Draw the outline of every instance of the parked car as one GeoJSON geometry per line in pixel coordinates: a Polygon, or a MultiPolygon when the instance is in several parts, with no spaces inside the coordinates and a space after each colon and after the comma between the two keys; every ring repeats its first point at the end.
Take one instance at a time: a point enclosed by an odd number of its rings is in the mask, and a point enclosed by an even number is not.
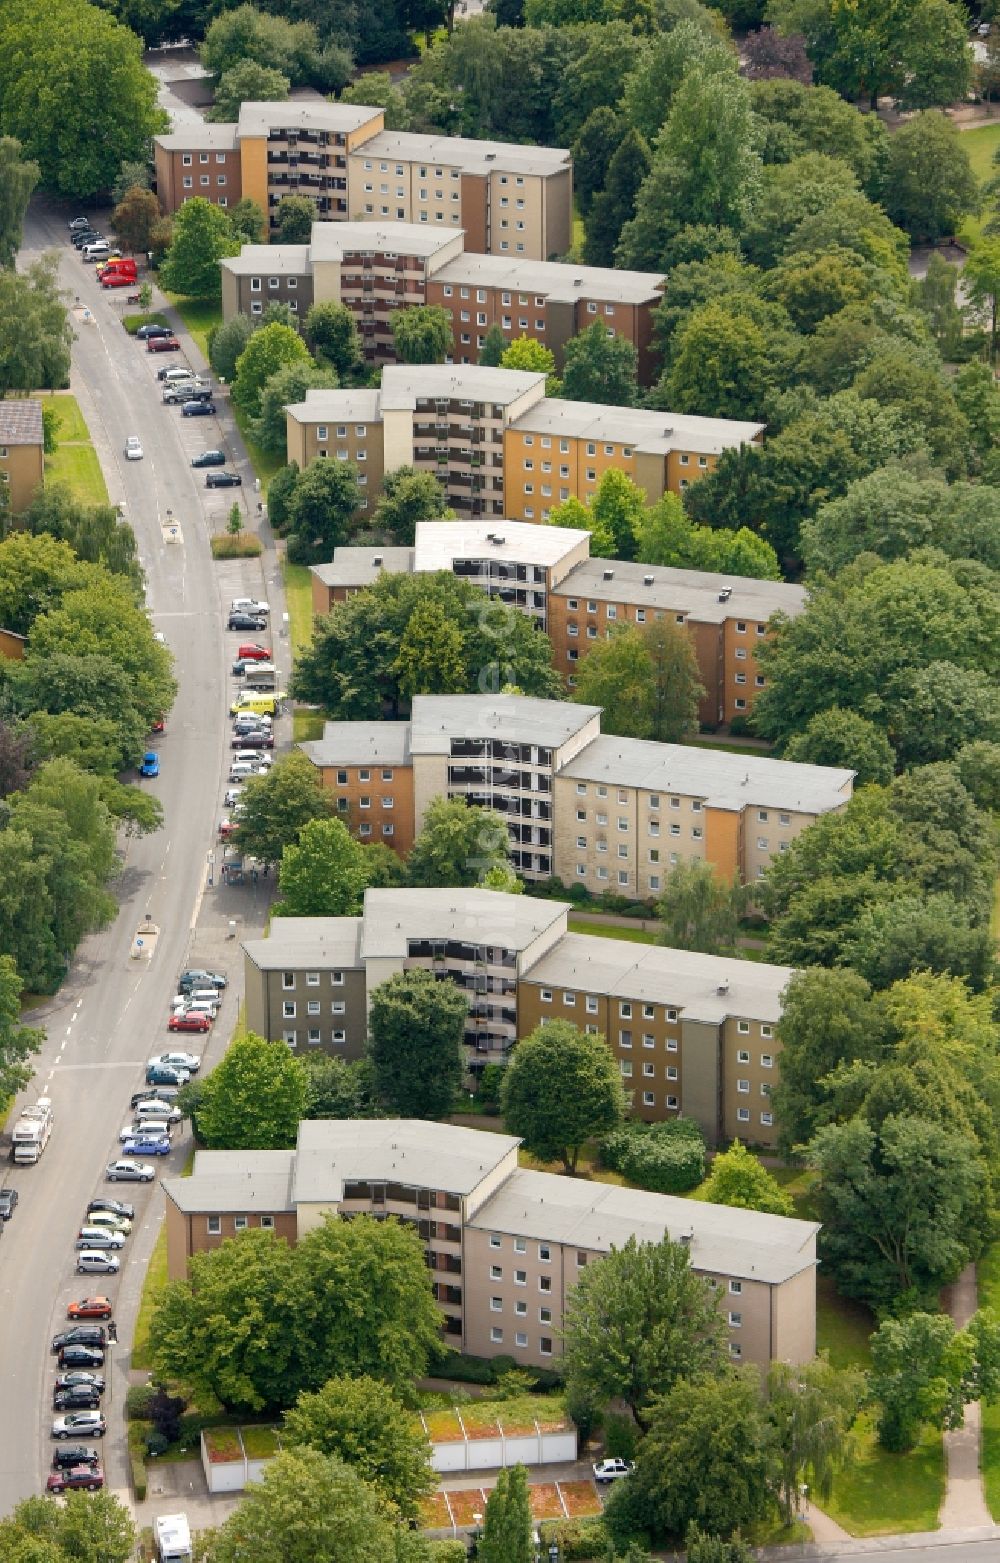
{"type": "Polygon", "coordinates": [[[147,352],[153,353],[179,351],[181,345],[177,338],[169,335],[163,336],[150,337],[146,343],[147,352]]]}
{"type": "Polygon", "coordinates": [[[46,1492],[58,1494],[68,1490],[80,1490],[97,1491],[103,1488],[104,1484],[103,1472],[99,1466],[91,1466],[87,1464],[56,1470],[49,1473],[46,1483],[46,1492]]]}
{"type": "Polygon", "coordinates": [[[86,229],[78,230],[71,239],[75,249],[79,252],[88,244],[96,242],[104,237],[96,228],[90,227],[86,229]]]}
{"type": "Polygon", "coordinates": [[[247,661],[255,660],[266,661],[272,660],[272,650],[257,643],[240,644],[237,650],[237,657],[247,661]]]}
{"type": "Polygon", "coordinates": [[[103,1437],[106,1431],[106,1423],[104,1417],[98,1412],[85,1411],[57,1418],[52,1425],[52,1437],[59,1440],[77,1437],[103,1437]]]}
{"type": "Polygon", "coordinates": [[[97,1249],[88,1249],[78,1253],[76,1269],[78,1274],[116,1274],[120,1268],[120,1258],[115,1254],[97,1249]]]}
{"type": "Polygon", "coordinates": [[[162,1156],[169,1155],[171,1148],[169,1139],[140,1134],[125,1141],[121,1147],[125,1157],[150,1156],[162,1156]]]}
{"type": "Polygon", "coordinates": [[[265,714],[260,714],[249,712],[241,712],[233,719],[232,730],[234,734],[254,732],[270,733],[272,729],[272,720],[265,714]]]}
{"type": "MultiPolygon", "coordinates": [[[[134,1220],[135,1212],[134,1207],[131,1203],[104,1197],[95,1197],[88,1202],[88,1212],[107,1211],[124,1217],[130,1220],[134,1220]]],[[[136,1105],[133,1101],[132,1106],[136,1105]]]]}
{"type": "Polygon", "coordinates": [[[18,1202],[18,1192],[16,1188],[5,1187],[0,1189],[0,1219],[6,1221],[10,1219],[18,1202]]]}
{"type": "Polygon", "coordinates": [[[267,628],[267,622],[261,617],[241,612],[236,613],[231,612],[228,617],[228,627],[230,631],[236,630],[243,631],[259,631],[267,628]]]}
{"type": "Polygon", "coordinates": [[[143,459],[144,453],[140,439],[135,435],[127,437],[125,444],[124,451],[126,459],[130,461],[143,459]]]}
{"type": "Polygon", "coordinates": [[[96,1451],[89,1449],[85,1445],[73,1444],[53,1451],[52,1466],[53,1470],[71,1467],[75,1465],[89,1465],[93,1467],[98,1466],[100,1462],[100,1457],[96,1451]]]}
{"type": "Polygon", "coordinates": [[[213,449],[201,453],[191,460],[191,466],[196,468],[224,466],[227,460],[224,450],[213,449]]]}
{"type": "Polygon", "coordinates": [[[146,778],[154,778],[159,776],[160,770],[159,757],[157,751],[146,751],[139,766],[139,776],[146,778]]]}
{"type": "Polygon", "coordinates": [[[165,717],[161,714],[152,724],[151,731],[155,734],[163,733],[165,729],[165,717]]]}
{"type": "Polygon", "coordinates": [[[187,366],[173,365],[175,366],[162,366],[156,372],[156,381],[171,383],[177,381],[186,381],[197,379],[192,369],[187,366]]]}
{"type": "Polygon", "coordinates": [[[68,221],[68,226],[71,233],[89,229],[91,225],[91,221],[87,216],[79,215],[68,221]]]}
{"type": "Polygon", "coordinates": [[[151,1086],[132,1094],[130,1105],[133,1109],[143,1103],[156,1100],[162,1103],[173,1103],[178,1095],[178,1087],[164,1084],[159,1086],[151,1086]]]}
{"type": "Polygon", "coordinates": [[[74,1370],[58,1374],[55,1383],[55,1389],[67,1389],[83,1384],[90,1384],[103,1393],[106,1387],[105,1377],[88,1370],[74,1370]]]}
{"type": "Polygon", "coordinates": [[[147,1121],[143,1120],[124,1126],[119,1133],[119,1140],[123,1143],[143,1137],[170,1140],[170,1129],[166,1120],[157,1120],[147,1121]]]}
{"type": "Polygon", "coordinates": [[[239,598],[231,601],[230,612],[245,612],[253,615],[265,617],[270,614],[270,606],[268,602],[251,598],[239,598]]]}
{"type": "Polygon", "coordinates": [[[158,1120],[173,1124],[180,1122],[183,1116],[179,1108],[173,1103],[156,1099],[148,1099],[139,1103],[136,1108],[136,1121],[144,1123],[149,1120],[158,1120]]]}
{"type": "Polygon", "coordinates": [[[185,1085],[190,1077],[188,1071],[176,1069],[166,1066],[159,1065],[146,1067],[146,1084],[160,1086],[164,1085],[179,1086],[185,1085]]]}
{"type": "Polygon", "coordinates": [[[72,1345],[62,1348],[58,1355],[59,1367],[66,1369],[73,1368],[89,1370],[103,1366],[104,1360],[104,1351],[99,1347],[83,1345],[72,1345]]]}
{"type": "Polygon", "coordinates": [[[130,1158],[123,1158],[109,1164],[106,1169],[105,1179],[113,1182],[122,1181],[146,1183],[152,1182],[155,1177],[155,1169],[152,1165],[139,1163],[130,1158]]]}
{"type": "Polygon", "coordinates": [[[246,731],[237,731],[230,746],[244,755],[249,750],[273,749],[275,741],[273,732],[261,729],[246,731]]]}
{"type": "Polygon", "coordinates": [[[177,988],[180,992],[193,988],[208,988],[225,989],[228,984],[228,980],[224,974],[203,969],[187,969],[178,977],[177,988]]]}
{"type": "Polygon", "coordinates": [[[82,245],[82,257],[84,262],[88,264],[96,264],[97,260],[109,258],[112,252],[110,243],[104,239],[99,239],[82,245]]]}
{"type": "Polygon", "coordinates": [[[132,1229],[132,1222],[127,1218],[112,1212],[100,1211],[88,1211],[85,1220],[86,1227],[119,1232],[124,1236],[128,1236],[132,1229]]]}
{"type": "Polygon", "coordinates": [[[198,388],[197,382],[191,378],[187,378],[175,382],[164,388],[161,399],[164,405],[181,405],[187,401],[194,398],[198,388]]]}
{"type": "Polygon", "coordinates": [[[172,1032],[195,1033],[204,1033],[211,1030],[211,1017],[202,1013],[181,1013],[171,1014],[168,1023],[168,1030],[172,1032]]]}
{"type": "Polygon", "coordinates": [[[119,1249],[125,1246],[125,1234],[119,1231],[107,1231],[100,1228],[84,1227],[76,1239],[75,1247],[80,1250],[96,1251],[102,1249],[119,1249]]]}
{"type": "Polygon", "coordinates": [[[103,1349],[107,1341],[107,1331],[101,1324],[83,1323],[58,1333],[52,1338],[51,1351],[57,1352],[71,1345],[84,1345],[103,1349]]]}
{"type": "MultiPolygon", "coordinates": [[[[67,1310],[67,1318],[72,1319],[95,1319],[106,1320],[111,1318],[112,1312],[112,1305],[109,1298],[102,1296],[84,1298],[69,1304],[67,1310]]],[[[95,1215],[103,1212],[94,1211],[91,1205],[88,1214],[95,1215]]]]}
{"type": "Polygon", "coordinates": [[[200,1067],[201,1061],[200,1057],[184,1051],[172,1051],[151,1057],[148,1061],[148,1068],[159,1066],[185,1070],[190,1074],[196,1073],[200,1067]]]}
{"type": "Polygon", "coordinates": [[[210,472],[206,475],[205,486],[209,488],[221,488],[238,486],[242,485],[242,478],[239,473],[227,470],[216,472],[210,472]]]}
{"type": "Polygon", "coordinates": [[[216,407],[213,401],[192,399],[183,403],[181,410],[183,416],[188,417],[206,416],[215,415],[216,407]]]}
{"type": "Polygon", "coordinates": [[[631,1475],[635,1468],[633,1462],[618,1458],[608,1458],[593,1465],[594,1480],[599,1483],[609,1482],[631,1475]]]}
{"type": "Polygon", "coordinates": [[[172,333],[169,327],[156,323],[149,323],[138,328],[135,334],[137,340],[146,341],[157,339],[172,338],[172,333]]]}
{"type": "Polygon", "coordinates": [[[101,1395],[93,1386],[76,1386],[65,1390],[54,1390],[52,1409],[56,1411],[79,1410],[98,1410],[100,1405],[101,1395]]]}

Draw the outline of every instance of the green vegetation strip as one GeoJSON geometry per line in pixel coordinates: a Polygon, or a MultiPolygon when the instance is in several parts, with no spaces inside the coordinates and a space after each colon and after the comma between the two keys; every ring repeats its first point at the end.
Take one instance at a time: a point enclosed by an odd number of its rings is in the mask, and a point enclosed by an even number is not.
{"type": "Polygon", "coordinates": [[[222,324],[222,311],[221,302],[207,301],[183,297],[164,291],[164,296],[180,316],[185,328],[192,337],[204,357],[208,359],[208,337],[212,329],[222,324]]]}
{"type": "Polygon", "coordinates": [[[75,397],[66,392],[52,397],[46,396],[44,405],[55,407],[57,413],[56,450],[44,460],[46,483],[64,483],[81,503],[94,506],[108,503],[109,496],[98,458],[85,421],[75,397]]]}
{"type": "MultiPolygon", "coordinates": [[[[982,1406],[981,1449],[980,1457],[985,1501],[995,1522],[1000,1514],[1000,1403],[982,1406]]],[[[996,1309],[1000,1306],[1000,1241],[988,1247],[977,1267],[977,1273],[980,1307],[996,1309]]]]}
{"type": "Polygon", "coordinates": [[[150,1332],[152,1318],[167,1282],[167,1240],[165,1223],[161,1229],[151,1255],[144,1284],[135,1329],[131,1358],[131,1367],[148,1372],[152,1368],[150,1332]]]}
{"type": "Polygon", "coordinates": [[[291,646],[293,657],[297,657],[309,642],[312,634],[312,603],[310,570],[307,565],[294,564],[285,559],[283,563],[284,584],[289,617],[291,646]]]}
{"type": "Polygon", "coordinates": [[[620,925],[597,922],[571,913],[568,919],[569,932],[592,935],[645,944],[657,944],[655,933],[645,931],[640,927],[628,927],[620,925]]]}
{"type": "Polygon", "coordinates": [[[872,1421],[864,1417],[859,1420],[853,1450],[843,1470],[836,1477],[831,1500],[823,1505],[826,1513],[855,1537],[936,1530],[945,1483],[944,1451],[941,1433],[928,1429],[914,1450],[906,1455],[888,1453],[877,1445],[872,1421]]]}

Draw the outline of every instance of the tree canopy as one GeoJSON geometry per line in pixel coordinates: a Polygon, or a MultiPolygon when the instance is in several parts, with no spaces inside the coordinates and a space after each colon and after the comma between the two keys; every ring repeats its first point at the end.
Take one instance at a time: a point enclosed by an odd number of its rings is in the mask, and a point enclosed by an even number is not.
{"type": "Polygon", "coordinates": [[[208,1149],[290,1149],[296,1142],[299,1123],[305,1114],[307,1087],[304,1065],[281,1043],[271,1043],[252,1033],[234,1039],[221,1061],[198,1084],[198,1136],[208,1149]]]}
{"type": "Polygon", "coordinates": [[[469,1004],[463,992],[451,982],[438,982],[432,973],[416,969],[396,973],[376,988],[370,999],[368,1056],[372,1064],[375,1087],[381,1099],[401,1117],[438,1118],[450,1113],[463,1080],[464,1069],[463,1039],[469,1004]]]}
{"type": "Polygon", "coordinates": [[[560,1160],[567,1174],[575,1175],[581,1147],[587,1140],[608,1134],[621,1124],[625,1111],[625,1097],[619,1069],[602,1035],[582,1032],[569,1022],[554,1020],[520,1039],[504,1074],[500,1102],[508,1131],[520,1137],[531,1153],[544,1161],[560,1160]]]}

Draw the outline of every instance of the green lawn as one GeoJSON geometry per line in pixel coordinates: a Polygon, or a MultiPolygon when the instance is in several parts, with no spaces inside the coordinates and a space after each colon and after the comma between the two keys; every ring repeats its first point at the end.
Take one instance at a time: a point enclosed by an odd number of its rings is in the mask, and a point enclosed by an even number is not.
{"type": "Polygon", "coordinates": [[[152,1252],[143,1288],[135,1330],[131,1359],[131,1367],[147,1371],[152,1367],[150,1352],[150,1328],[152,1317],[167,1282],[167,1242],[165,1223],[161,1229],[152,1252]]]}
{"type": "MultiPolygon", "coordinates": [[[[968,154],[973,172],[981,183],[990,178],[993,172],[992,159],[994,153],[1000,145],[1000,121],[962,132],[961,144],[968,154]]],[[[964,218],[957,234],[965,244],[974,244],[981,236],[982,218],[969,215],[964,218]]]]}
{"type": "MultiPolygon", "coordinates": [[[[1000,1404],[982,1405],[981,1467],[985,1500],[995,1521],[1000,1513],[1000,1404]]],[[[1000,1304],[1000,1243],[995,1243],[987,1249],[977,1266],[979,1301],[981,1307],[997,1308],[1000,1304]]]]}
{"type": "Polygon", "coordinates": [[[772,746],[766,746],[725,742],[719,741],[710,735],[700,735],[685,741],[691,746],[706,748],[732,754],[755,756],[756,758],[766,757],[772,753],[772,746]]]}
{"type": "Polygon", "coordinates": [[[298,743],[322,738],[325,720],[325,716],[321,711],[303,710],[295,710],[293,714],[293,742],[298,743]]]}
{"type": "Polygon", "coordinates": [[[246,416],[233,406],[233,414],[247,449],[248,455],[256,477],[260,480],[262,490],[265,494],[270,480],[285,463],[284,455],[275,455],[262,449],[249,435],[249,425],[246,416]]]}
{"type": "Polygon", "coordinates": [[[945,1471],[941,1433],[928,1429],[915,1450],[905,1455],[892,1454],[878,1448],[871,1420],[863,1416],[857,1425],[853,1453],[835,1480],[832,1497],[822,1505],[826,1513],[855,1537],[937,1530],[938,1514],[944,1493],[945,1471]]]}
{"type": "Polygon", "coordinates": [[[590,920],[583,916],[571,913],[568,919],[569,932],[599,936],[644,944],[653,944],[657,942],[654,934],[648,932],[639,927],[628,927],[620,925],[605,924],[590,920]]]}
{"type": "Polygon", "coordinates": [[[311,640],[312,620],[311,574],[308,566],[290,563],[286,558],[283,562],[284,582],[289,619],[291,648],[294,660],[311,640]]]}
{"type": "Polygon", "coordinates": [[[181,317],[185,327],[190,333],[204,357],[208,360],[208,333],[215,327],[222,324],[222,311],[221,302],[197,300],[165,292],[164,295],[181,317]]]}
{"type": "Polygon", "coordinates": [[[46,483],[62,483],[69,487],[77,499],[88,505],[108,504],[109,496],[96,452],[92,444],[87,426],[75,397],[66,392],[46,399],[46,405],[55,406],[58,416],[56,452],[44,458],[46,483]]]}

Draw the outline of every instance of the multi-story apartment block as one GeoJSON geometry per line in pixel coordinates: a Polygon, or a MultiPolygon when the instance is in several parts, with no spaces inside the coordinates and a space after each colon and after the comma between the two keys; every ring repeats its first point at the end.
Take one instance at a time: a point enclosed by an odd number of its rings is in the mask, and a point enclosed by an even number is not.
{"type": "Polygon", "coordinates": [[[11,514],[17,516],[26,510],[44,481],[44,440],[41,402],[33,400],[8,399],[0,401],[0,483],[11,514]]]}
{"type": "Polygon", "coordinates": [[[477,363],[489,327],[498,326],[508,342],[526,336],[552,349],[558,370],[563,367],[566,342],[598,321],[610,335],[624,336],[636,346],[640,384],[654,380],[657,357],[653,347],[653,310],[662,297],[662,275],[464,252],[465,233],[382,219],[363,222],[316,222],[309,245],[244,246],[239,256],[223,260],[223,315],[260,313],[271,289],[280,298],[282,286],[294,292],[302,314],[302,299],[343,302],[356,316],[366,362],[379,364],[395,362],[392,317],[398,308],[427,304],[443,307],[452,320],[453,343],[449,361],[462,364],[477,363]]]}
{"type": "Polygon", "coordinates": [[[244,944],[248,1027],[265,1038],[304,1051],[319,1047],[344,1058],[359,1057],[365,1039],[369,996],[376,986],[398,971],[420,967],[457,984],[467,994],[466,1060],[473,1080],[489,1062],[504,1063],[517,1040],[554,1017],[603,1035],[617,1060],[634,1115],[652,1122],[683,1115],[696,1118],[711,1144],[736,1137],[770,1147],[776,1136],[770,1097],[779,1077],[781,1001],[792,972],[786,967],[568,933],[569,903],[474,890],[369,890],[358,918],[274,919],[271,937],[244,944]]]}
{"type": "Polygon", "coordinates": [[[599,707],[511,695],[416,696],[409,723],[327,723],[322,738],[300,744],[345,817],[358,829],[355,788],[364,785],[380,795],[381,814],[361,813],[360,825],[392,820],[388,843],[400,850],[419,831],[430,799],[443,795],[497,811],[507,820],[514,866],[524,878],[542,880],[554,875],[598,893],[610,890],[634,900],[657,897],[673,865],[696,858],[712,865],[722,877],[753,883],[806,825],[825,813],[842,811],[851,799],[854,771],[601,735],[599,707]],[[386,780],[374,780],[384,759],[386,780]],[[363,762],[368,781],[356,775],[363,762]]]}
{"type": "Polygon", "coordinates": [[[619,625],[646,625],[667,617],[687,631],[705,690],[698,717],[706,728],[749,714],[766,679],[757,666],[756,651],[766,636],[772,614],[794,617],[805,607],[806,591],[799,585],[589,557],[589,532],[517,522],[466,520],[418,523],[414,548],[337,548],[332,562],[311,567],[313,614],[327,614],[334,604],[371,585],[382,574],[449,570],[528,613],[551,639],[554,665],[572,689],[580,663],[592,646],[619,625]]]}
{"type": "MultiPolygon", "coordinates": [[[[625,471],[644,491],[651,505],[669,491],[678,493],[713,468],[721,452],[760,440],[764,425],[570,402],[545,397],[545,375],[474,365],[384,366],[380,389],[367,393],[362,430],[366,453],[387,473],[404,464],[434,473],[444,486],[448,504],[462,515],[500,517],[536,522],[548,520],[553,508],[571,497],[589,503],[606,468],[625,471]]],[[[357,392],[312,389],[303,402],[286,406],[288,459],[302,465],[338,453],[331,429],[348,431],[357,392]]]]}
{"type": "Polygon", "coordinates": [[[153,140],[158,193],[167,213],[200,193],[225,205],[244,195],[257,201],[276,224],[277,206],[286,194],[306,195],[314,201],[321,219],[423,224],[437,232],[465,230],[473,250],[540,261],[569,250],[572,233],[572,164],[568,150],[386,131],[382,109],[316,100],[243,104],[237,125],[191,126],[153,140]],[[225,199],[217,193],[217,175],[202,187],[199,172],[202,151],[225,159],[225,199]]]}
{"type": "Polygon", "coordinates": [[[191,1177],[164,1179],[169,1278],[183,1279],[191,1257],[248,1228],[265,1227],[292,1245],[328,1218],[391,1217],[414,1229],[423,1245],[446,1340],[456,1348],[483,1357],[510,1355],[521,1365],[549,1366],[561,1353],[561,1332],[570,1295],[582,1271],[628,1241],[659,1243],[666,1237],[687,1245],[692,1269],[712,1285],[725,1320],[731,1358],[765,1367],[772,1359],[807,1363],[815,1354],[815,1281],[817,1224],[519,1169],[518,1139],[447,1125],[398,1120],[302,1122],[295,1151],[197,1152],[191,1177]]]}

